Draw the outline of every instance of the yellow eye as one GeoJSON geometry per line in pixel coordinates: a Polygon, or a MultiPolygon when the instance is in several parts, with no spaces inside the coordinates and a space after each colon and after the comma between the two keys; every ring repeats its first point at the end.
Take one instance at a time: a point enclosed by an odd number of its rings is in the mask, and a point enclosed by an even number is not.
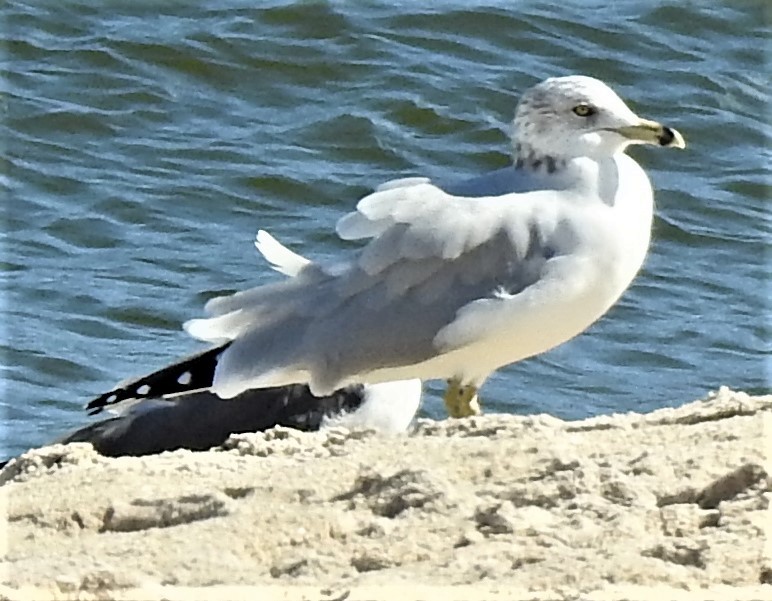
{"type": "Polygon", "coordinates": [[[578,116],[583,117],[588,117],[596,113],[596,109],[590,105],[584,104],[580,104],[576,106],[571,110],[578,116]]]}

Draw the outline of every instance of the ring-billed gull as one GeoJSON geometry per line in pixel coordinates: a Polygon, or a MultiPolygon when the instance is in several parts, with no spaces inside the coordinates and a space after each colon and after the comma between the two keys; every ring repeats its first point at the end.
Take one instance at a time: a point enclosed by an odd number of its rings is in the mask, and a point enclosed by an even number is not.
{"type": "MultiPolygon", "coordinates": [[[[358,202],[356,210],[340,219],[335,230],[344,240],[368,240],[349,260],[330,266],[305,261],[270,238],[267,253],[291,265],[291,278],[209,301],[205,308],[208,318],[189,320],[184,327],[195,338],[217,344],[216,348],[166,369],[177,377],[171,391],[203,385],[225,399],[249,389],[307,382],[314,394],[323,395],[350,383],[443,378],[451,383],[444,399],[452,417],[477,413],[477,390],[493,370],[548,350],[583,332],[615,303],[640,269],[648,248],[653,212],[653,190],[643,169],[623,151],[632,143],[684,148],[684,140],[676,130],[636,116],[605,83],[587,76],[549,78],[523,93],[511,128],[516,160],[513,166],[453,185],[439,186],[424,178],[401,179],[386,184],[358,202]]],[[[147,380],[139,380],[94,401],[103,404],[134,394],[147,380]]]]}

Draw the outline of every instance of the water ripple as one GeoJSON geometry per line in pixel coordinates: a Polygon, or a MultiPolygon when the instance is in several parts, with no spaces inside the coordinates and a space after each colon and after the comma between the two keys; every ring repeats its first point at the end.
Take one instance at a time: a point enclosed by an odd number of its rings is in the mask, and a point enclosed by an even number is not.
{"type": "MultiPolygon", "coordinates": [[[[465,2],[399,3],[274,2],[257,6],[234,0],[220,3],[45,3],[15,0],[6,3],[0,133],[6,143],[0,153],[5,222],[1,274],[5,294],[3,404],[13,436],[4,443],[14,453],[82,421],[81,402],[125,377],[155,368],[196,348],[178,329],[209,297],[273,278],[250,245],[258,227],[267,228],[302,252],[324,259],[351,248],[331,235],[334,221],[377,183],[397,176],[426,175],[443,180],[501,167],[509,161],[507,126],[520,91],[543,77],[581,71],[609,81],[642,114],[682,129],[690,144],[683,154],[636,148],[632,153],[647,167],[658,192],[653,247],[642,274],[617,306],[585,335],[548,354],[502,370],[484,388],[486,406],[494,410],[551,413],[572,418],[600,412],[649,409],[694,398],[721,383],[760,391],[769,388],[768,267],[771,134],[764,2],[686,3],[636,0],[610,3],[491,2],[479,7],[465,2]]],[[[439,416],[438,386],[430,385],[425,411],[439,416]]]]}

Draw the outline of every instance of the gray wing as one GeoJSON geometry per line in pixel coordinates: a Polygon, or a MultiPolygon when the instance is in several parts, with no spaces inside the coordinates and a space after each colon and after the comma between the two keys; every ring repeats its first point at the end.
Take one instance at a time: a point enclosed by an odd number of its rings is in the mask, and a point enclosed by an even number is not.
{"type": "Polygon", "coordinates": [[[344,239],[371,239],[342,273],[334,274],[315,265],[302,268],[295,278],[214,301],[208,308],[215,316],[186,323],[187,332],[202,340],[234,340],[219,363],[213,390],[224,396],[231,396],[246,388],[276,385],[288,381],[309,381],[317,394],[334,388],[347,377],[389,367],[414,364],[442,353],[434,337],[453,322],[464,307],[479,300],[517,294],[541,279],[566,238],[554,236],[559,226],[559,194],[551,190],[472,199],[452,196],[422,179],[383,188],[358,202],[357,210],[338,221],[337,232],[344,239]]]}

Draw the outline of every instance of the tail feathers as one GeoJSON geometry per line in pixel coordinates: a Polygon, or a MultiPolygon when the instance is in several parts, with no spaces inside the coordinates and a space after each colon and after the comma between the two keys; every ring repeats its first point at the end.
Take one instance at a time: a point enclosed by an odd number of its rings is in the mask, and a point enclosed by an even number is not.
{"type": "Polygon", "coordinates": [[[231,343],[222,345],[186,358],[181,361],[145,376],[119,385],[112,390],[103,394],[89,402],[85,407],[92,415],[100,412],[106,407],[131,399],[157,398],[166,395],[172,395],[200,389],[206,389],[212,386],[215,371],[219,358],[231,343]]]}

